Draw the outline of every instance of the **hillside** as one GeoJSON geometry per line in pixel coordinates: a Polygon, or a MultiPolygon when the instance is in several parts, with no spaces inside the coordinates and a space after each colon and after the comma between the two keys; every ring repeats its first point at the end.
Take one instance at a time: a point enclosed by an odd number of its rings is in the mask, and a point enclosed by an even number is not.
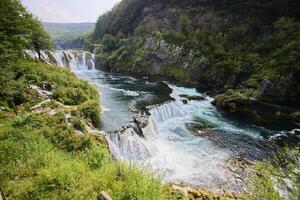
{"type": "Polygon", "coordinates": [[[87,33],[92,31],[94,27],[94,23],[52,23],[44,22],[43,25],[45,29],[51,36],[53,40],[54,46],[57,48],[69,49],[78,48],[82,48],[85,35],[87,33]]]}
{"type": "Polygon", "coordinates": [[[258,2],[252,0],[238,1],[190,0],[186,1],[168,0],[124,0],[107,13],[98,19],[95,30],[92,35],[91,40],[102,44],[103,48],[98,50],[97,62],[98,68],[129,73],[166,77],[185,84],[192,84],[207,88],[228,88],[237,89],[246,88],[257,92],[256,98],[283,104],[291,102],[295,105],[299,103],[300,90],[298,77],[300,69],[299,64],[300,57],[299,53],[300,31],[299,26],[300,4],[296,1],[268,0],[258,2]]]}

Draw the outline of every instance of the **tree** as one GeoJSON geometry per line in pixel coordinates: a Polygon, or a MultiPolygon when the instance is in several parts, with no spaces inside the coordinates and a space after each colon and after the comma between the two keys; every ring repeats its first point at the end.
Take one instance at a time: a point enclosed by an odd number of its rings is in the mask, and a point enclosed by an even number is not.
{"type": "Polygon", "coordinates": [[[4,65],[9,62],[18,60],[23,57],[23,50],[27,48],[32,47],[40,54],[40,50],[50,47],[51,41],[49,36],[44,30],[42,26],[38,20],[34,19],[32,15],[23,7],[19,0],[1,0],[0,3],[0,65],[4,65]]]}
{"type": "Polygon", "coordinates": [[[189,25],[190,25],[191,21],[188,15],[184,14],[182,14],[179,19],[179,23],[183,32],[186,32],[189,25]]]}
{"type": "Polygon", "coordinates": [[[40,52],[41,49],[49,48],[50,42],[50,38],[43,29],[42,25],[35,19],[32,16],[22,5],[19,0],[1,0],[0,3],[0,100],[2,104],[7,104],[7,106],[14,109],[17,114],[15,105],[22,101],[22,94],[25,89],[25,85],[17,72],[18,65],[16,63],[20,60],[24,59],[24,50],[31,47],[40,52]]]}
{"type": "Polygon", "coordinates": [[[34,19],[32,19],[32,24],[31,22],[32,30],[30,37],[31,41],[30,42],[30,47],[38,53],[39,59],[41,59],[41,50],[50,49],[51,47],[51,39],[49,35],[43,28],[41,24],[38,20],[34,19]]]}
{"type": "Polygon", "coordinates": [[[1,0],[0,3],[0,65],[4,65],[10,61],[14,61],[20,58],[23,54],[23,50],[28,44],[30,40],[29,39],[31,31],[30,27],[31,23],[32,15],[26,11],[26,10],[18,0],[1,0]]]}

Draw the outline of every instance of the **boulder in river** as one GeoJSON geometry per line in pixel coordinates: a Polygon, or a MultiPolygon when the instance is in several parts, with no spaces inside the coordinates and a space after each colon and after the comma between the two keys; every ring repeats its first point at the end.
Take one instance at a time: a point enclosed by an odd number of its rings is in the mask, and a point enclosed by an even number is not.
{"type": "Polygon", "coordinates": [[[200,101],[198,100],[203,100],[206,99],[202,96],[198,96],[194,95],[195,96],[191,96],[184,94],[179,95],[180,97],[188,100],[189,101],[193,100],[200,101]]]}

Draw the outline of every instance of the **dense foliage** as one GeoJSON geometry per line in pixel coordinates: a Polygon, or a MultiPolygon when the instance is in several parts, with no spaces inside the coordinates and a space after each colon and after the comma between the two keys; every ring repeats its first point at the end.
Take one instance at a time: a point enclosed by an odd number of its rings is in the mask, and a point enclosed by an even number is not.
{"type": "Polygon", "coordinates": [[[49,38],[45,31],[43,29],[41,24],[28,12],[26,10],[18,0],[4,0],[0,2],[0,61],[1,67],[6,63],[10,61],[14,61],[23,57],[23,50],[27,48],[34,48],[39,54],[40,50],[49,48],[51,46],[49,38]]]}

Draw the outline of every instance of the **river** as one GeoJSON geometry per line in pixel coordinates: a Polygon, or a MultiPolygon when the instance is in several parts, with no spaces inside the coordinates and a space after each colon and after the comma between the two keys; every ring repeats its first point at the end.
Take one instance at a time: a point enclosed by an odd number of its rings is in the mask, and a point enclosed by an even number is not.
{"type": "MultiPolygon", "coordinates": [[[[79,58],[69,56],[71,60],[67,66],[81,78],[88,81],[96,86],[100,94],[102,109],[101,117],[102,129],[106,132],[106,136],[109,143],[111,153],[119,160],[139,165],[143,168],[149,169],[160,175],[165,183],[170,182],[180,183],[182,182],[207,189],[215,192],[232,191],[241,191],[243,187],[243,178],[247,173],[247,169],[243,168],[244,164],[257,160],[270,159],[281,149],[272,140],[277,136],[294,130],[290,129],[285,132],[257,126],[242,118],[237,118],[230,116],[216,109],[211,103],[213,99],[202,91],[193,88],[179,87],[169,82],[151,81],[144,77],[138,78],[95,70],[92,56],[79,58]],[[124,126],[133,123],[133,118],[138,115],[146,116],[148,122],[142,129],[142,136],[129,126],[125,129],[124,126]],[[203,97],[203,99],[187,101],[182,95],[203,97]]],[[[61,63],[66,62],[60,52],[53,56],[61,63]]]]}

